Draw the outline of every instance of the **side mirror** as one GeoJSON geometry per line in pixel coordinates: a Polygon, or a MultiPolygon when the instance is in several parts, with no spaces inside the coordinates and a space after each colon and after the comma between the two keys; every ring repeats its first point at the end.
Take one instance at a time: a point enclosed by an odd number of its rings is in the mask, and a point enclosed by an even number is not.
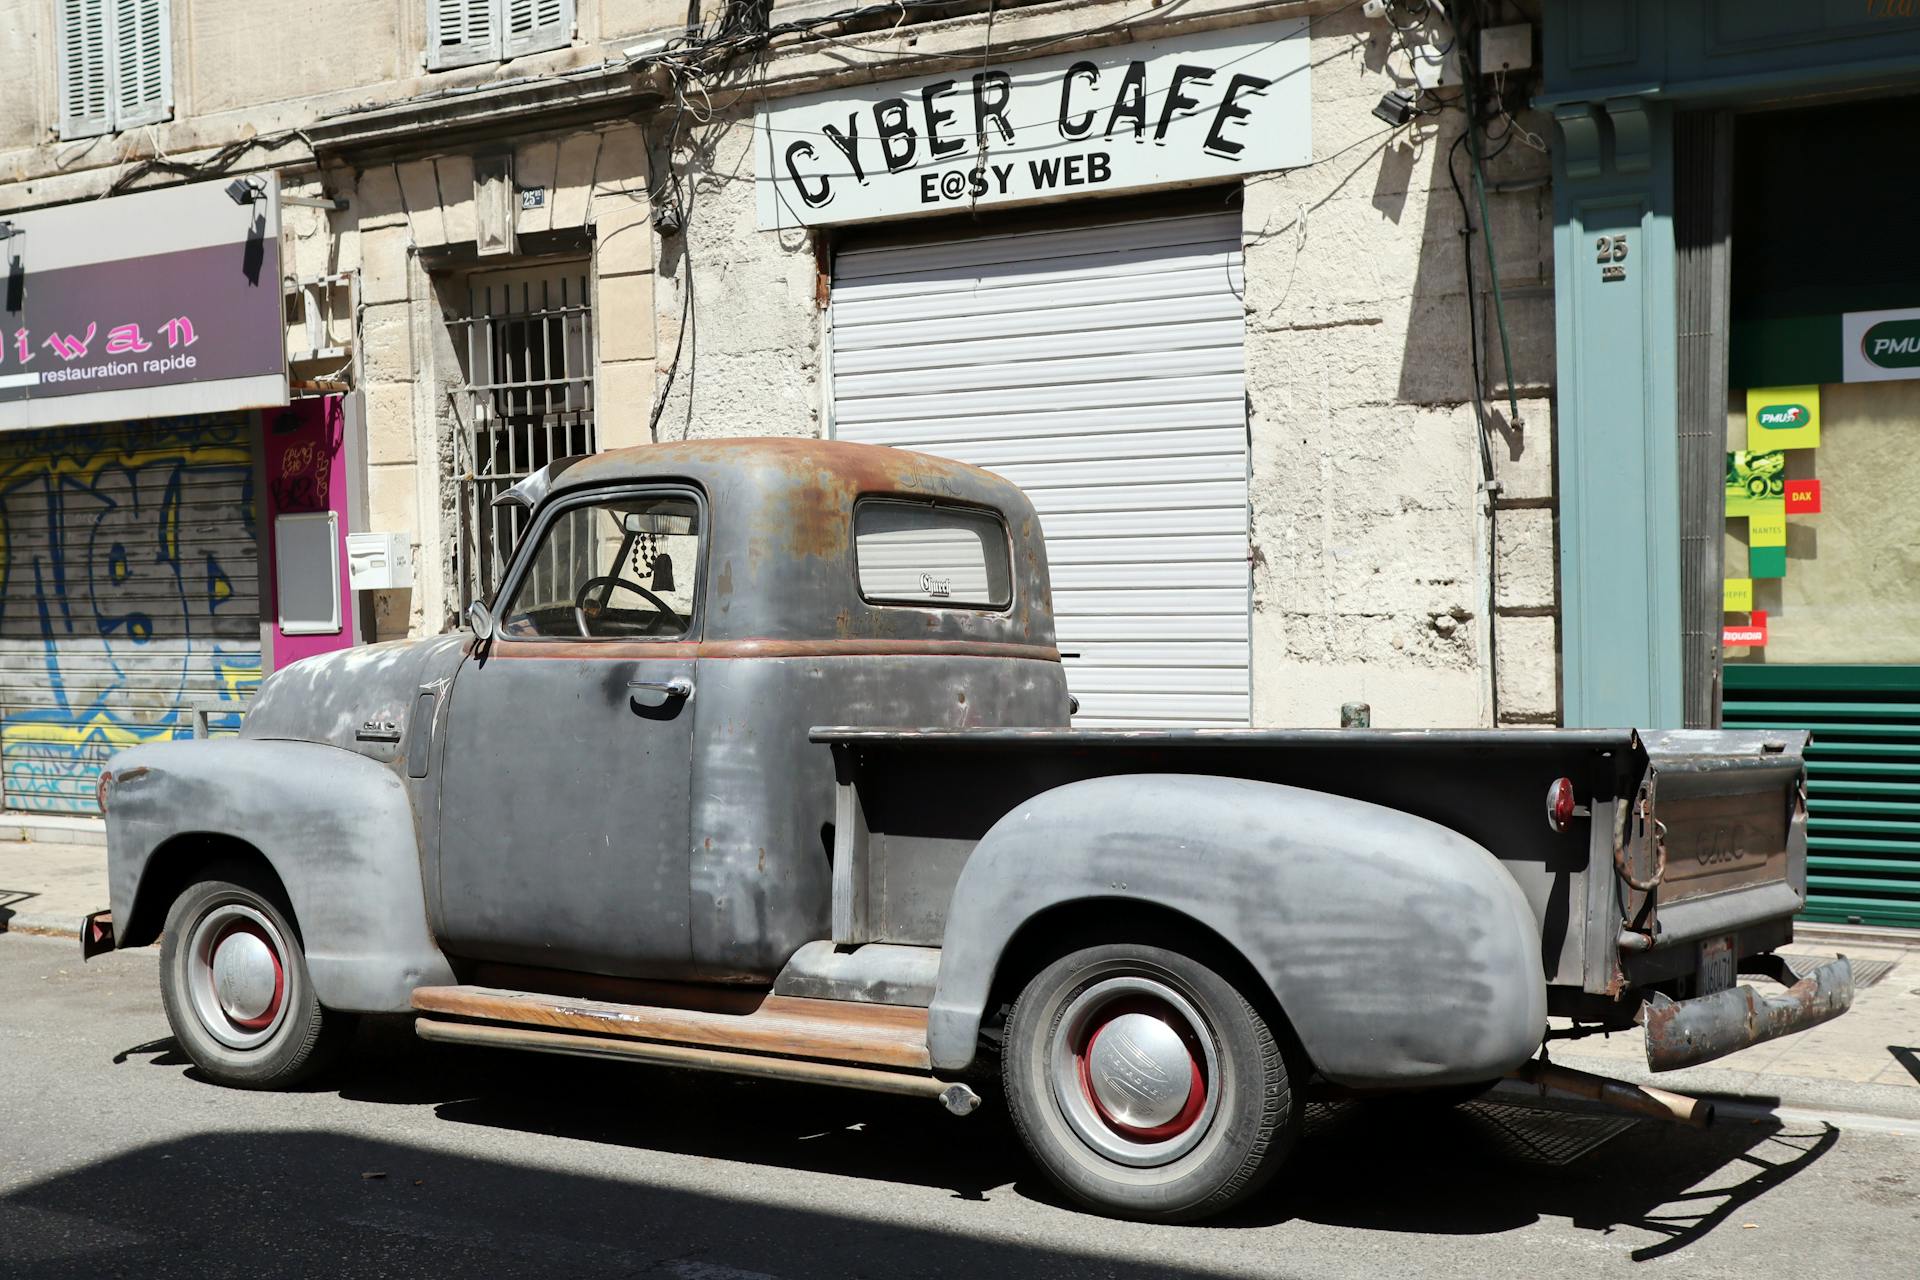
{"type": "Polygon", "coordinates": [[[465,617],[465,622],[479,640],[488,641],[494,636],[494,620],[483,602],[476,600],[469,605],[465,617]]]}

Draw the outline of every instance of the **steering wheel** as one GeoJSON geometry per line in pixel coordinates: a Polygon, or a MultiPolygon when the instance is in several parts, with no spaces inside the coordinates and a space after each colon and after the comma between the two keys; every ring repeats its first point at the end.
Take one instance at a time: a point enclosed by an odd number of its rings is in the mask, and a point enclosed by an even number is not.
{"type": "Polygon", "coordinates": [[[583,638],[592,638],[585,607],[588,594],[598,587],[621,587],[644,597],[666,618],[672,620],[680,631],[686,630],[686,623],[669,605],[653,592],[629,580],[616,576],[598,576],[590,579],[582,585],[575,598],[574,609],[578,631],[583,638]]]}

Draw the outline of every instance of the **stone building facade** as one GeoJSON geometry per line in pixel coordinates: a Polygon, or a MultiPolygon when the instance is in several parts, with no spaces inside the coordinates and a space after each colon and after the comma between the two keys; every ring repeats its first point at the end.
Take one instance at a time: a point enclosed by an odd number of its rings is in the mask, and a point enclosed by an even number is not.
{"type": "MultiPolygon", "coordinates": [[[[1334,724],[1342,702],[1370,702],[1376,725],[1554,724],[1560,716],[1554,444],[1553,245],[1547,126],[1503,80],[1503,120],[1486,130],[1484,229],[1452,87],[1413,99],[1428,110],[1395,127],[1375,113],[1388,92],[1415,87],[1407,36],[1350,3],[1069,3],[852,6],[814,1],[693,11],[709,44],[687,38],[687,8],[654,0],[576,0],[544,35],[514,44],[515,0],[501,5],[499,32],[444,31],[426,0],[352,0],[329,9],[322,32],[302,5],[201,0],[162,3],[169,62],[163,91],[120,128],[65,138],[58,20],[51,0],[0,0],[0,60],[35,73],[0,78],[0,216],[184,180],[274,171],[285,194],[345,207],[285,206],[282,237],[294,378],[352,391],[365,427],[359,475],[369,529],[404,533],[414,548],[414,587],[367,594],[363,639],[438,632],[491,586],[492,560],[512,533],[485,505],[497,489],[552,456],[692,435],[857,434],[844,403],[862,367],[844,338],[857,289],[846,263],[931,262],[917,247],[1007,236],[1059,237],[1172,219],[1230,219],[1230,281],[1239,441],[1191,491],[1244,512],[1237,533],[1190,534],[1217,551],[1203,590],[1151,537],[1136,545],[1126,581],[1056,570],[1086,643],[1133,673],[1083,699],[1112,698],[1097,722],[1334,724]],[[1007,206],[767,228],[757,192],[769,179],[754,138],[784,105],[900,84],[1075,57],[1125,59],[1129,45],[1181,47],[1285,28],[1300,42],[1311,117],[1299,122],[1308,163],[1236,176],[1171,177],[1112,194],[1066,188],[1007,206]],[[1184,591],[1221,614],[1220,632],[1196,633],[1192,679],[1155,651],[1126,656],[1125,631],[1177,630],[1184,591]],[[329,294],[326,341],[313,345],[301,325],[301,289],[329,294]]],[[[1070,461],[1097,486],[1169,480],[1142,501],[1180,504],[1181,443],[1070,461]]],[[[1153,523],[1125,508],[1109,513],[1123,535],[1153,523]]],[[[1506,4],[1507,22],[1525,24],[1532,6],[1506,4]]],[[[1040,442],[1007,458],[1052,458],[1040,442]]]]}

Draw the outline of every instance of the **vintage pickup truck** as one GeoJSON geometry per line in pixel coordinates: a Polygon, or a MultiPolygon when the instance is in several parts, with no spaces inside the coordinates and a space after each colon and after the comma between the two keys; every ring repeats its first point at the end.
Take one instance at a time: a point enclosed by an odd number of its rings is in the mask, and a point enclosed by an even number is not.
{"type": "Polygon", "coordinates": [[[1528,1068],[1549,1035],[1644,1026],[1654,1069],[1692,1064],[1837,1016],[1852,1000],[1845,960],[1797,978],[1776,955],[1806,890],[1802,735],[1628,731],[1078,731],[1055,635],[1042,530],[1024,493],[990,473],[910,452],[820,441],[744,440],[644,447],[551,464],[507,496],[527,508],[527,529],[495,602],[470,610],[468,631],[306,660],[265,680],[237,738],[140,746],[116,756],[101,784],[110,842],[111,911],[90,919],[89,952],[161,941],[161,996],[180,1047],[211,1080],[240,1087],[282,1087],[316,1068],[358,1014],[409,1014],[425,1039],[607,1057],[925,1095],[964,1115],[994,1082],[1034,1158],[1075,1199],[1116,1216],[1190,1220],[1240,1201],[1274,1173],[1300,1130],[1307,1087],[1447,1100],[1528,1068]],[[1783,995],[1736,983],[1744,972],[1792,985],[1783,995]]]}

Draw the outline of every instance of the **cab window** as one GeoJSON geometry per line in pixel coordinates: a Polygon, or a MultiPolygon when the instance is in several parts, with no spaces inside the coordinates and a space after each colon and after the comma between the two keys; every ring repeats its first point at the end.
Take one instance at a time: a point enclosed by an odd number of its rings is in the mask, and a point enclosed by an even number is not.
{"type": "Polygon", "coordinates": [[[700,510],[697,501],[684,494],[651,494],[596,499],[566,508],[546,525],[500,617],[502,635],[513,638],[668,640],[684,638],[690,633],[700,564],[700,510]]]}
{"type": "Polygon", "coordinates": [[[1007,532],[997,513],[943,504],[887,500],[865,500],[856,505],[854,523],[856,571],[861,594],[868,602],[994,610],[1005,609],[1011,602],[1011,557],[1007,532]]]}

